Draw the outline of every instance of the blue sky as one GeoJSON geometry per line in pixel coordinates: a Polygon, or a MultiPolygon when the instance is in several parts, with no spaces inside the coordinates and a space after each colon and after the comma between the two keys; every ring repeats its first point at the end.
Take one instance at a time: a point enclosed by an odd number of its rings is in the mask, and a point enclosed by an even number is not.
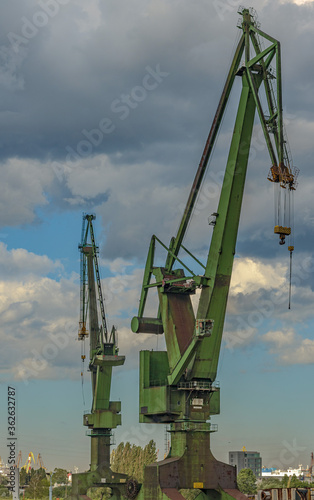
{"type": "MultiPolygon", "coordinates": [[[[0,69],[1,176],[0,195],[0,457],[7,460],[7,384],[16,386],[18,406],[18,445],[24,464],[30,451],[41,455],[48,470],[57,467],[88,469],[89,441],[82,423],[83,412],[90,409],[89,373],[84,373],[84,403],[82,393],[80,346],[76,339],[79,319],[79,246],[83,211],[96,213],[95,229],[109,324],[118,326],[120,353],[126,355],[126,365],[114,371],[112,399],[121,399],[123,424],[115,433],[116,442],[126,440],[143,445],[154,437],[162,459],[164,451],[164,426],[141,426],[138,422],[138,359],[140,349],[163,348],[163,340],[130,333],[130,320],[137,311],[142,275],[150,238],[153,233],[166,243],[176,231],[230,63],[237,38],[238,5],[232,0],[221,2],[206,0],[193,5],[186,0],[170,3],[158,0],[119,0],[115,2],[72,0],[54,1],[16,0],[1,6],[0,69]]],[[[308,464],[313,447],[309,438],[312,422],[311,385],[314,355],[313,314],[313,144],[314,118],[312,53],[314,2],[254,1],[249,4],[257,9],[262,29],[281,41],[285,122],[295,163],[301,170],[299,186],[295,194],[295,246],[292,309],[288,311],[288,250],[280,247],[273,233],[273,188],[266,178],[270,162],[257,119],[255,124],[218,375],[221,387],[221,415],[212,419],[220,428],[212,438],[213,453],[226,462],[229,450],[253,449],[261,452],[264,464],[283,468],[308,464]]],[[[206,219],[217,209],[220,173],[224,168],[240,92],[236,83],[185,243],[200,259],[206,259],[211,233],[206,219]]]]}

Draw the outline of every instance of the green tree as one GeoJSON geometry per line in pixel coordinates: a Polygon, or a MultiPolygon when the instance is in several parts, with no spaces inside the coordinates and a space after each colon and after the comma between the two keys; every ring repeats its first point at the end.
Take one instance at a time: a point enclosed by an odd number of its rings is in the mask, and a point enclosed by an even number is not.
{"type": "Polygon", "coordinates": [[[308,485],[304,483],[305,482],[296,477],[296,475],[294,474],[291,479],[290,483],[290,487],[293,488],[303,488],[308,486],[308,485]]]}
{"type": "Polygon", "coordinates": [[[35,500],[38,498],[48,497],[49,495],[49,481],[46,479],[41,478],[39,474],[33,474],[33,475],[30,480],[28,488],[25,491],[25,497],[28,498],[32,498],[35,500]]]}
{"type": "Polygon", "coordinates": [[[151,440],[145,447],[143,451],[143,459],[142,472],[142,476],[141,481],[143,481],[144,477],[144,470],[146,466],[157,461],[157,457],[156,444],[154,440],[151,440]]]}
{"type": "Polygon", "coordinates": [[[123,469],[122,459],[124,447],[124,443],[122,442],[121,442],[116,449],[112,451],[111,456],[111,466],[113,471],[117,472],[121,472],[122,467],[123,469]]]}
{"type": "Polygon", "coordinates": [[[251,494],[255,494],[257,490],[256,487],[256,478],[254,474],[251,469],[245,468],[247,469],[242,469],[239,473],[237,477],[237,480],[238,488],[242,493],[250,495],[251,494]]]}
{"type": "Polygon", "coordinates": [[[132,445],[128,442],[124,443],[120,443],[116,449],[111,452],[111,467],[113,471],[123,473],[135,479],[139,482],[143,482],[143,475],[145,466],[156,461],[157,459],[156,444],[152,439],[144,448],[134,445],[132,445]]]}
{"type": "Polygon", "coordinates": [[[111,497],[111,489],[106,487],[98,488],[95,487],[93,488],[88,489],[87,494],[88,497],[92,500],[109,500],[111,497]]]}
{"type": "Polygon", "coordinates": [[[261,478],[263,479],[259,482],[258,487],[259,490],[270,489],[287,487],[287,484],[284,483],[285,477],[284,475],[283,480],[282,480],[278,478],[270,478],[272,477],[266,478],[261,478]]]}
{"type": "Polygon", "coordinates": [[[71,487],[67,486],[57,486],[52,488],[52,496],[55,498],[66,498],[69,496],[71,496],[71,487]]]}
{"type": "Polygon", "coordinates": [[[7,485],[8,481],[7,477],[6,476],[1,474],[0,477],[0,485],[3,486],[7,485]]]}
{"type": "Polygon", "coordinates": [[[0,485],[0,498],[11,498],[12,500],[12,496],[7,487],[5,486],[0,485]]]}
{"type": "Polygon", "coordinates": [[[45,469],[41,468],[37,469],[30,469],[29,473],[27,474],[29,478],[30,479],[31,479],[35,476],[41,479],[46,479],[46,474],[45,469]]]}
{"type": "Polygon", "coordinates": [[[55,468],[53,472],[51,473],[52,477],[52,484],[56,484],[55,483],[62,485],[60,484],[67,484],[68,478],[68,471],[64,469],[60,468],[55,468]]]}
{"type": "Polygon", "coordinates": [[[26,478],[27,474],[25,469],[23,468],[21,468],[19,474],[19,478],[20,486],[24,486],[26,483],[26,478]]]}

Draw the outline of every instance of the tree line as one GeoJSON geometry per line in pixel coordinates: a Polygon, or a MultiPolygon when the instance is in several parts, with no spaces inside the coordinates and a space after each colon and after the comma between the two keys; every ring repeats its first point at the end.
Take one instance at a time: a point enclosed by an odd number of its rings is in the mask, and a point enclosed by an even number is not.
{"type": "MultiPolygon", "coordinates": [[[[20,471],[20,488],[24,490],[23,498],[36,500],[49,497],[50,476],[52,485],[59,484],[52,491],[53,497],[61,500],[71,495],[71,487],[68,483],[67,470],[56,467],[52,473],[46,473],[44,468],[26,470],[23,467],[20,471]]],[[[152,440],[144,447],[134,445],[129,442],[119,444],[118,447],[111,452],[111,469],[115,472],[119,472],[125,474],[129,477],[135,479],[140,483],[143,483],[145,466],[157,461],[156,441],[152,440]]],[[[87,495],[93,500],[105,500],[111,496],[108,488],[90,488],[87,495]]],[[[7,487],[8,482],[5,476],[0,476],[0,497],[10,497],[7,487]]]]}
{"type": "Polygon", "coordinates": [[[253,495],[257,493],[257,490],[273,489],[280,488],[314,488],[314,483],[308,483],[301,480],[294,475],[292,476],[285,475],[282,479],[276,478],[262,478],[258,482],[252,470],[247,468],[240,471],[237,478],[238,489],[243,493],[247,495],[253,495]]]}

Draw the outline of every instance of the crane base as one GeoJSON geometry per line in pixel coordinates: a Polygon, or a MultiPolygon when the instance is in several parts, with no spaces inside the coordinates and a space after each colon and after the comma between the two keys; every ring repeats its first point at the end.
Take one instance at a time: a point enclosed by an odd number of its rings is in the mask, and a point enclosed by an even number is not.
{"type": "Polygon", "coordinates": [[[111,498],[115,500],[123,499],[126,492],[128,476],[124,474],[114,472],[110,469],[106,467],[100,467],[94,471],[89,471],[72,475],[72,487],[71,500],[90,500],[87,493],[90,488],[111,488],[112,492],[111,498]]]}

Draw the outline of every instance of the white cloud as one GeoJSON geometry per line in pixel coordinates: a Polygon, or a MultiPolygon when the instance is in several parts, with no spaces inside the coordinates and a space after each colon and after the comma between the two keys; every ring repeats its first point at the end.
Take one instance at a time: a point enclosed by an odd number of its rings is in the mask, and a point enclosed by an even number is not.
{"type": "MultiPolygon", "coordinates": [[[[297,348],[294,335],[294,331],[291,326],[286,330],[280,330],[272,331],[265,335],[270,323],[279,321],[283,324],[292,323],[297,324],[302,328],[304,321],[312,318],[312,305],[314,298],[314,292],[308,284],[312,271],[312,257],[308,255],[298,257],[299,263],[293,268],[292,305],[292,310],[288,310],[288,293],[287,270],[285,265],[275,259],[270,263],[266,264],[258,258],[238,258],[235,262],[228,303],[224,338],[227,348],[241,348],[261,341],[274,346],[269,352],[274,355],[283,347],[287,347],[287,357],[289,354],[289,345],[293,344],[293,351],[297,348]]],[[[303,337],[299,336],[299,344],[304,345],[303,337]]],[[[301,355],[300,347],[297,352],[301,355]]],[[[283,360],[283,354],[279,358],[283,360]]]]}
{"type": "Polygon", "coordinates": [[[293,0],[293,4],[294,3],[297,5],[312,4],[313,4],[313,0],[293,0]]]}
{"type": "Polygon", "coordinates": [[[54,271],[62,270],[62,264],[58,261],[52,261],[47,255],[38,255],[21,248],[9,250],[7,249],[7,245],[0,241],[0,272],[2,280],[7,279],[11,281],[23,277],[31,275],[41,276],[54,271]]]}
{"type": "MultiPolygon", "coordinates": [[[[77,275],[73,275],[71,279],[61,279],[57,281],[45,275],[51,271],[58,269],[60,265],[45,256],[40,256],[22,249],[7,250],[5,244],[0,244],[0,267],[2,278],[0,284],[0,338],[2,347],[0,355],[0,373],[2,378],[10,374],[26,383],[33,379],[51,379],[76,378],[81,370],[80,361],[81,344],[77,339],[80,306],[79,299],[79,280],[77,275]],[[5,281],[2,277],[5,271],[5,281]]],[[[156,337],[148,335],[135,335],[130,328],[130,320],[137,304],[142,278],[142,269],[135,269],[128,274],[129,263],[121,259],[117,259],[111,263],[112,276],[102,280],[102,284],[109,328],[113,324],[117,327],[120,352],[128,357],[128,367],[137,366],[139,348],[150,349],[156,347],[156,337]]]]}
{"type": "Polygon", "coordinates": [[[267,334],[263,335],[263,340],[272,344],[276,346],[276,348],[281,349],[289,347],[295,343],[296,339],[295,333],[293,329],[288,330],[288,329],[284,331],[279,330],[275,331],[269,331],[267,334]]]}
{"type": "Polygon", "coordinates": [[[73,377],[75,372],[74,366],[79,362],[79,351],[76,340],[77,334],[79,303],[79,288],[78,284],[70,280],[55,281],[46,277],[32,276],[24,276],[22,280],[0,281],[0,337],[3,348],[1,352],[1,375],[6,374],[9,368],[14,377],[21,378],[22,374],[26,381],[33,378],[50,378],[51,373],[53,378],[63,378],[72,371],[73,377]]]}
{"type": "Polygon", "coordinates": [[[272,264],[266,264],[255,258],[247,258],[239,259],[235,259],[230,288],[230,293],[234,295],[240,293],[247,295],[262,288],[267,290],[280,288],[286,281],[285,275],[286,277],[287,266],[280,263],[272,264]]]}
{"type": "Polygon", "coordinates": [[[303,338],[295,332],[295,330],[287,328],[282,330],[272,331],[267,332],[267,334],[263,335],[262,340],[266,342],[269,346],[269,352],[277,358],[280,363],[284,365],[301,364],[314,364],[314,339],[303,338]]]}

